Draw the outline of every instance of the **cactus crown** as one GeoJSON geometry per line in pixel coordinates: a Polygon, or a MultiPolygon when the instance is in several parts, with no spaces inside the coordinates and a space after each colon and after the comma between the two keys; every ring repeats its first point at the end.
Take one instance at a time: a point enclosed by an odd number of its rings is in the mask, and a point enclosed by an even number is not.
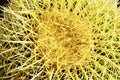
{"type": "Polygon", "coordinates": [[[4,10],[3,9],[4,14],[3,18],[0,18],[0,60],[1,58],[0,66],[1,74],[0,78],[4,80],[5,79],[15,80],[17,79],[30,80],[28,79],[34,80],[38,80],[42,79],[49,80],[80,80],[78,79],[85,80],[115,80],[120,79],[120,21],[120,13],[116,6],[116,2],[113,0],[56,0],[12,0],[10,4],[6,7],[1,6],[4,10]]]}

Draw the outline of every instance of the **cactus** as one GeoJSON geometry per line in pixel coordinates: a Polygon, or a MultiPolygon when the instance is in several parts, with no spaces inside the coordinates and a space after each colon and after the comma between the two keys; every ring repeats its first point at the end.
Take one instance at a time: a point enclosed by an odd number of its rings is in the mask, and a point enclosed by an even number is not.
{"type": "Polygon", "coordinates": [[[118,7],[117,9],[117,1],[113,0],[11,0],[11,3],[5,7],[1,6],[3,13],[3,17],[0,18],[0,75],[0,79],[3,80],[61,80],[119,80],[120,78],[120,20],[120,12],[118,7]]]}

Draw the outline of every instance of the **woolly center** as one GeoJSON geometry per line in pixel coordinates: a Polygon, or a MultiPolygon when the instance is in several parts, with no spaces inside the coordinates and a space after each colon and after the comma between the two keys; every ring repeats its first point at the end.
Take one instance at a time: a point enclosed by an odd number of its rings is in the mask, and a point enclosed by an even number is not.
{"type": "Polygon", "coordinates": [[[36,42],[37,47],[35,51],[38,51],[40,55],[46,59],[50,59],[53,62],[57,62],[59,65],[59,63],[63,65],[74,64],[74,65],[80,62],[81,60],[85,62],[87,62],[83,60],[86,60],[86,55],[88,59],[88,57],[90,57],[92,50],[93,47],[91,45],[93,44],[92,39],[92,30],[89,25],[89,22],[85,19],[82,18],[74,13],[70,13],[70,12],[65,14],[61,14],[57,12],[55,12],[55,14],[51,12],[52,13],[46,13],[42,14],[39,16],[39,20],[41,23],[36,29],[35,31],[39,36],[40,37],[36,36],[37,40],[37,44],[36,42]]]}

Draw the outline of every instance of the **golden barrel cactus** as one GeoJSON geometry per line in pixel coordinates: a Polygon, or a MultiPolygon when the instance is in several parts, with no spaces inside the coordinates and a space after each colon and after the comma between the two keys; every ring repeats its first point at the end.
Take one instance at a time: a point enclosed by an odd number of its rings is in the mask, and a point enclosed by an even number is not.
{"type": "Polygon", "coordinates": [[[0,17],[0,80],[120,80],[120,12],[117,6],[117,0],[11,0],[11,3],[5,6],[0,6],[3,13],[0,14],[4,17],[0,17]]]}

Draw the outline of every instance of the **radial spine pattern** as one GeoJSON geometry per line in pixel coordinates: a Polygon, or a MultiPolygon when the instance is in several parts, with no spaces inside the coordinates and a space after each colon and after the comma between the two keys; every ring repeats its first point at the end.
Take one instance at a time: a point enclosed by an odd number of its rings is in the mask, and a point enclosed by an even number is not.
{"type": "Polygon", "coordinates": [[[3,15],[0,19],[0,80],[120,80],[120,12],[117,6],[117,0],[59,0],[11,0],[11,3],[5,6],[1,6],[2,13],[0,15],[3,15]]]}

